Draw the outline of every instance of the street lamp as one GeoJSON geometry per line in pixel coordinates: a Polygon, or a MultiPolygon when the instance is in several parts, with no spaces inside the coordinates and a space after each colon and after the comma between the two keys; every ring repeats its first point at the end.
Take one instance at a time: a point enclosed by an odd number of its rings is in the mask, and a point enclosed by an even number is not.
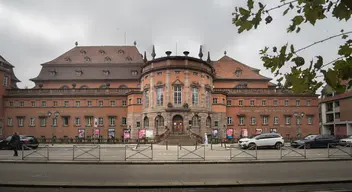
{"type": "Polygon", "coordinates": [[[299,114],[298,112],[294,112],[294,116],[296,117],[296,124],[298,125],[297,130],[298,128],[297,133],[297,137],[299,133],[300,134],[301,134],[300,131],[301,133],[300,129],[301,131],[301,126],[300,125],[302,124],[302,120],[305,114],[306,113],[302,112],[299,114]],[[298,119],[300,119],[299,123],[298,120],[298,119]]]}
{"type": "Polygon", "coordinates": [[[51,111],[48,111],[48,116],[49,118],[52,117],[52,127],[51,125],[52,129],[52,137],[51,142],[52,140],[52,147],[54,144],[54,138],[53,140],[54,136],[54,119],[57,119],[59,116],[60,114],[57,110],[54,114],[54,116],[51,111]]]}

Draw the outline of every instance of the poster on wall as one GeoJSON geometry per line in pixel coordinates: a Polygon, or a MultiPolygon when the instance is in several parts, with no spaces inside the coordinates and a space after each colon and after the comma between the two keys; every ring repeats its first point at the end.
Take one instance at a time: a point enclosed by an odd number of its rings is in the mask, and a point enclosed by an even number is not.
{"type": "Polygon", "coordinates": [[[146,130],[146,137],[149,138],[153,138],[153,130],[146,130]]]}
{"type": "Polygon", "coordinates": [[[95,128],[93,133],[94,137],[99,138],[100,134],[100,129],[95,128]]]}
{"type": "Polygon", "coordinates": [[[275,128],[271,128],[270,131],[271,132],[277,133],[277,129],[275,128]]]}
{"type": "Polygon", "coordinates": [[[98,118],[94,118],[94,127],[97,128],[98,126],[98,118]]]}
{"type": "Polygon", "coordinates": [[[141,139],[145,137],[146,135],[146,129],[139,129],[138,136],[139,139],[141,139]]]}
{"type": "Polygon", "coordinates": [[[242,129],[241,132],[242,137],[248,137],[248,130],[246,129],[242,129]]]}
{"type": "Polygon", "coordinates": [[[232,139],[233,137],[233,129],[232,128],[228,128],[226,132],[227,138],[232,139]]]}
{"type": "Polygon", "coordinates": [[[129,139],[131,137],[131,133],[130,129],[124,129],[124,131],[123,135],[125,139],[129,139]]]}
{"type": "Polygon", "coordinates": [[[255,135],[256,134],[257,135],[262,133],[262,129],[256,129],[255,135]]]}
{"type": "Polygon", "coordinates": [[[115,138],[115,129],[111,128],[109,128],[108,131],[108,138],[115,138]]]}
{"type": "Polygon", "coordinates": [[[213,129],[212,133],[213,137],[217,137],[218,134],[218,130],[217,129],[213,129]]]}
{"type": "Polygon", "coordinates": [[[81,138],[85,138],[85,130],[83,129],[78,129],[78,137],[81,138]]]}

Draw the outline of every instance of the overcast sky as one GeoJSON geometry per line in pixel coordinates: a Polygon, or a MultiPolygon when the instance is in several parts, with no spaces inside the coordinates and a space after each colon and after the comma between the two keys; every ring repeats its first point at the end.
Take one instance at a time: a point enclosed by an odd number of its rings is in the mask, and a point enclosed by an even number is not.
{"type": "MultiPolygon", "coordinates": [[[[15,73],[22,82],[17,85],[22,88],[26,86],[30,87],[34,85],[29,79],[37,76],[41,68],[40,64],[52,60],[72,48],[77,40],[81,46],[98,45],[124,45],[124,33],[128,34],[126,43],[131,46],[135,40],[140,53],[147,51],[149,59],[153,43],[156,48],[157,57],[165,55],[165,51],[170,50],[175,54],[177,44],[179,56],[184,50],[188,50],[192,56],[197,56],[200,44],[204,46],[204,51],[210,51],[212,60],[216,60],[222,57],[226,50],[228,55],[250,66],[261,69],[261,74],[270,77],[274,76],[263,67],[260,59],[259,50],[267,46],[280,46],[286,43],[295,43],[297,49],[313,42],[338,33],[343,27],[346,31],[352,29],[351,23],[339,22],[335,19],[331,19],[319,22],[313,27],[309,24],[304,24],[300,34],[287,34],[286,29],[289,24],[290,14],[281,17],[283,9],[271,12],[274,19],[270,25],[263,25],[256,30],[240,34],[232,23],[232,13],[235,6],[242,6],[246,4],[246,0],[114,0],[24,0],[0,0],[0,54],[7,60],[15,66],[15,73]]],[[[337,57],[337,48],[343,41],[338,38],[333,40],[320,44],[301,53],[307,60],[316,55],[323,55],[327,63],[337,57]]],[[[268,8],[273,6],[280,0],[269,0],[268,8]]]]}

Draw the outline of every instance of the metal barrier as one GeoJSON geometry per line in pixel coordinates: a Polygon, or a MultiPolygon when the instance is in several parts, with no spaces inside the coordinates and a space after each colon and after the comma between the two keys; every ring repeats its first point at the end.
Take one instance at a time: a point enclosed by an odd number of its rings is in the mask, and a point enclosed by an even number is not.
{"type": "Polygon", "coordinates": [[[305,159],[307,158],[306,151],[306,146],[307,145],[303,144],[301,145],[296,148],[291,147],[283,145],[281,145],[280,150],[280,159],[283,159],[285,157],[304,157],[305,159]],[[288,150],[288,153],[284,154],[283,155],[283,150],[288,150]],[[302,154],[298,149],[302,149],[302,146],[304,150],[302,154]],[[290,156],[288,155],[293,153],[294,154],[298,154],[295,156],[290,156]]]}
{"type": "Polygon", "coordinates": [[[73,160],[95,160],[100,161],[100,145],[73,145],[73,160]],[[94,149],[95,150],[98,150],[98,155],[93,154],[94,149]],[[75,152],[76,149],[76,151],[80,151],[83,152],[77,155],[75,152]],[[87,154],[88,155],[84,158],[82,158],[82,156],[87,154]],[[81,158],[79,158],[80,156],[81,158]]]}
{"type": "Polygon", "coordinates": [[[190,150],[185,147],[182,147],[180,144],[177,148],[177,160],[205,160],[205,145],[196,146],[194,150],[190,150]],[[185,152],[186,150],[186,154],[183,154],[181,157],[180,154],[180,150],[182,150],[182,148],[185,152]],[[198,154],[197,153],[199,150],[200,152],[202,148],[203,150],[203,156],[198,154]],[[192,158],[187,158],[188,155],[193,155],[196,157],[192,158]]]}
{"type": "Polygon", "coordinates": [[[329,143],[328,146],[328,158],[333,157],[331,156],[339,157],[349,155],[347,156],[352,157],[352,144],[347,145],[343,145],[345,146],[339,144],[333,143],[329,143]],[[330,152],[334,150],[333,149],[338,149],[336,150],[332,153],[330,152]],[[338,152],[342,152],[342,154],[337,154],[338,152]],[[346,149],[348,150],[345,150],[346,149]]]}
{"type": "Polygon", "coordinates": [[[125,161],[130,160],[153,160],[153,144],[149,144],[151,145],[126,145],[125,148],[125,161]],[[132,154],[129,154],[127,153],[128,151],[132,151],[132,154]],[[146,154],[146,152],[150,152],[150,154],[146,154]],[[139,158],[138,156],[139,154],[139,158]],[[136,156],[138,157],[135,157],[136,156]]]}
{"type": "Polygon", "coordinates": [[[236,158],[236,157],[239,158],[238,156],[242,154],[246,154],[248,156],[244,157],[240,157],[243,158],[244,158],[248,157],[253,158],[257,160],[258,159],[257,150],[257,145],[252,145],[248,148],[247,149],[243,149],[239,147],[235,147],[235,145],[230,145],[230,160],[232,160],[236,158]],[[231,151],[234,149],[239,150],[240,152],[236,154],[232,155],[233,152],[231,151]],[[250,153],[249,150],[255,150],[255,153],[253,154],[250,153]]]}
{"type": "Polygon", "coordinates": [[[33,157],[34,154],[36,154],[40,156],[40,157],[45,159],[48,160],[49,160],[49,145],[45,145],[42,147],[39,146],[35,149],[32,148],[26,145],[22,145],[22,160],[24,160],[28,157],[33,157]],[[30,152],[29,154],[25,154],[25,150],[27,149],[31,151],[30,152]],[[39,152],[44,150],[42,149],[46,149],[46,155],[44,151],[44,153],[41,153],[39,152]]]}

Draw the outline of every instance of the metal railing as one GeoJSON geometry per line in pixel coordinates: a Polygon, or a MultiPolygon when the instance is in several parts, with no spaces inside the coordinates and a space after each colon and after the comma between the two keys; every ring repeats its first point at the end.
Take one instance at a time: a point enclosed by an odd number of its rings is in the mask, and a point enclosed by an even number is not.
{"type": "Polygon", "coordinates": [[[153,160],[153,144],[149,144],[151,145],[126,145],[125,148],[125,161],[130,160],[153,160]]]}
{"type": "Polygon", "coordinates": [[[239,147],[235,147],[235,145],[230,145],[230,160],[232,160],[236,158],[248,158],[248,157],[252,158],[256,160],[258,159],[257,146],[258,145],[252,145],[247,148],[248,149],[243,149],[239,147]],[[235,149],[239,150],[239,153],[237,153],[233,154],[233,149],[235,149]],[[244,157],[240,157],[241,154],[248,155],[244,157]],[[250,153],[251,150],[254,150],[254,154],[250,153]]]}
{"type": "Polygon", "coordinates": [[[95,160],[100,161],[100,145],[73,145],[73,156],[72,160],[95,160]],[[94,151],[97,151],[98,154],[94,154],[94,151]],[[82,153],[79,153],[80,152],[82,153]]]}
{"type": "Polygon", "coordinates": [[[291,147],[292,146],[288,146],[282,145],[280,148],[280,159],[287,158],[298,157],[302,157],[306,159],[307,157],[306,150],[306,146],[307,145],[303,144],[301,145],[300,145],[295,148],[291,147]],[[303,153],[298,150],[298,149],[302,149],[303,147],[303,153]],[[285,153],[283,152],[287,150],[287,151],[289,152],[285,153]],[[294,154],[297,156],[291,155],[289,154],[294,154]]]}
{"type": "Polygon", "coordinates": [[[335,157],[342,157],[347,156],[352,158],[352,144],[346,145],[348,144],[343,145],[334,143],[329,143],[328,146],[328,158],[335,157]]]}
{"type": "MultiPolygon", "coordinates": [[[[197,144],[194,149],[190,149],[184,146],[178,145],[177,150],[177,160],[205,160],[205,155],[206,151],[205,149],[205,145],[200,145],[198,148],[197,144]],[[181,150],[186,152],[184,153],[186,154],[180,154],[181,152],[181,150]],[[199,152],[204,152],[201,154],[197,152],[199,152]],[[189,157],[192,156],[194,157],[189,157]]],[[[193,148],[193,146],[191,146],[191,148],[193,148]]]]}
{"type": "Polygon", "coordinates": [[[44,158],[45,160],[49,160],[49,145],[41,146],[35,149],[26,145],[22,145],[22,160],[28,159],[29,157],[36,158],[44,158]],[[30,152],[27,154],[25,154],[25,150],[26,151],[30,152]],[[40,155],[38,156],[33,156],[35,155],[40,155]],[[43,152],[45,153],[40,153],[43,152]]]}

